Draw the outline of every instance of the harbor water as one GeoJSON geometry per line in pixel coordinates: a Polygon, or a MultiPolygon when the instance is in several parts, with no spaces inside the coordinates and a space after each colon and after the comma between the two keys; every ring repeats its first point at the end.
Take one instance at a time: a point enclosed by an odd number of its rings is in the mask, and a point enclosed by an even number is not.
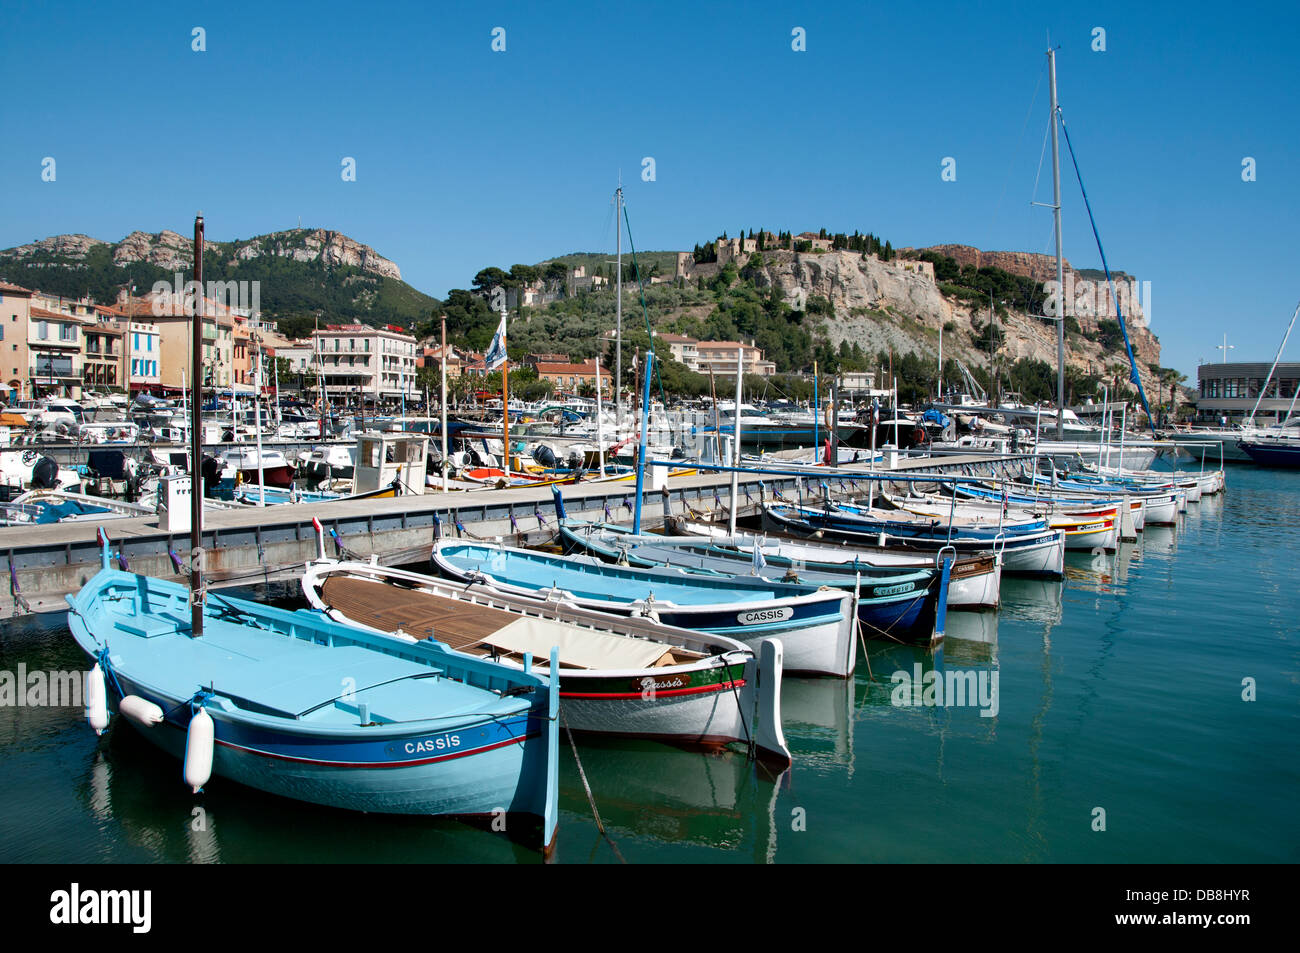
{"type": "MultiPolygon", "coordinates": [[[[708,755],[645,742],[578,742],[582,766],[608,837],[598,832],[572,750],[562,748],[558,862],[1300,862],[1300,824],[1293,806],[1300,779],[1295,740],[1300,731],[1300,472],[1233,468],[1225,495],[1191,505],[1177,527],[1151,527],[1115,554],[1070,553],[1064,582],[1004,579],[1000,612],[950,614],[947,641],[939,654],[874,640],[851,681],[786,679],[782,697],[785,731],[796,764],[779,779],[750,764],[740,751],[708,755]],[[930,704],[916,679],[936,669],[974,687],[961,704],[930,704]]],[[[197,796],[181,783],[181,767],[121,722],[97,739],[77,706],[15,705],[10,697],[0,714],[0,862],[540,862],[537,852],[489,828],[457,821],[361,815],[282,800],[216,778],[197,796]]],[[[0,622],[0,673],[72,671],[86,667],[61,615],[0,622]]],[[[236,593],[301,606],[291,586],[236,593]]]]}

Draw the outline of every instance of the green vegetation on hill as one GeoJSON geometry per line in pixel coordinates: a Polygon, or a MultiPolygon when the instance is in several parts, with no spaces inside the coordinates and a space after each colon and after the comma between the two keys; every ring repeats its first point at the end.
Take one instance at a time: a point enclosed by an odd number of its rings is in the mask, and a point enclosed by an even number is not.
{"type": "Polygon", "coordinates": [[[978,307],[989,305],[991,296],[997,314],[1006,314],[1008,306],[1030,314],[1041,315],[1046,295],[1041,282],[992,267],[961,266],[954,258],[930,251],[923,251],[913,254],[916,259],[931,262],[934,266],[936,282],[943,293],[978,307]]]}
{"type": "MultiPolygon", "coordinates": [[[[292,338],[309,335],[318,317],[330,323],[394,324],[409,327],[433,313],[440,303],[401,281],[366,273],[354,266],[329,266],[319,261],[301,262],[288,257],[266,254],[240,261],[234,253],[250,242],[210,243],[204,250],[204,281],[259,281],[260,305],[265,316],[278,320],[281,332],[292,338]]],[[[86,296],[100,303],[115,302],[119,289],[134,287],[136,296],[148,293],[157,281],[173,287],[175,271],[140,261],[121,266],[113,263],[113,245],[96,245],[80,261],[40,251],[27,258],[0,258],[0,277],[21,286],[71,298],[86,296]]],[[[187,268],[182,275],[183,283],[193,276],[187,268]]]]}

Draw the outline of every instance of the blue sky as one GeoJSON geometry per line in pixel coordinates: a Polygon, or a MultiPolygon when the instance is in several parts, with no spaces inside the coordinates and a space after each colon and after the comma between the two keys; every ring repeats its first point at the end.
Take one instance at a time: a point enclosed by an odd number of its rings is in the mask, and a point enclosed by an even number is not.
{"type": "MultiPolygon", "coordinates": [[[[1194,377],[1197,360],[1216,360],[1226,331],[1234,359],[1271,359],[1297,300],[1297,91],[1294,44],[1300,21],[1295,5],[1113,4],[698,3],[430,4],[50,4],[7,0],[0,12],[0,68],[8,148],[0,151],[0,248],[67,231],[116,241],[133,229],[190,231],[195,210],[204,210],[209,238],[223,240],[302,225],[338,229],[397,262],[412,285],[437,296],[467,284],[479,268],[615,247],[611,195],[621,168],[634,238],[639,249],[685,248],[738,228],[869,230],[899,246],[960,242],[990,249],[1051,252],[1051,213],[1028,203],[1051,200],[1048,164],[1033,192],[1047,120],[1046,47],[1057,44],[1060,98],[1111,265],[1152,283],[1152,329],[1163,341],[1163,361],[1194,377]],[[941,160],[956,158],[956,182],[941,181],[941,160]],[[341,181],[344,156],[356,158],[357,181],[341,181]],[[195,26],[206,29],[206,53],[190,49],[195,26]],[[57,181],[40,180],[45,156],[56,159],[57,181]],[[1255,158],[1257,181],[1242,182],[1242,159],[1255,158]],[[492,52],[492,29],[505,28],[506,51],[492,52]],[[1106,52],[1091,50],[1095,26],[1106,29],[1106,52]],[[794,27],[806,30],[806,52],[790,48],[794,27]],[[646,156],[655,158],[655,181],[640,177],[646,156]]],[[[1077,268],[1100,264],[1068,158],[1063,156],[1064,253],[1077,268]]]]}

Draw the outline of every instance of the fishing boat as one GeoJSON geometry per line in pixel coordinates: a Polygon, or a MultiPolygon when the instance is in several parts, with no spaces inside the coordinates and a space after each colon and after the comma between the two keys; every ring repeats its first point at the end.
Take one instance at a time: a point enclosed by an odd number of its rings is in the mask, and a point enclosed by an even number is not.
{"type": "Polygon", "coordinates": [[[711,747],[754,742],[761,757],[788,765],[791,761],[780,730],[781,646],[774,643],[761,670],[755,651],[732,639],[674,628],[646,618],[616,618],[581,607],[550,604],[447,582],[430,576],[370,564],[327,560],[322,556],[303,574],[302,587],[311,606],[333,619],[409,643],[433,639],[453,650],[521,670],[528,652],[557,645],[559,686],[565,724],[574,731],[711,747]],[[753,713],[757,699],[764,703],[756,731],[753,713]]]}
{"type": "Polygon", "coordinates": [[[1022,505],[1003,504],[995,501],[966,501],[944,500],[936,496],[924,497],[883,495],[884,499],[899,511],[932,520],[953,519],[955,527],[978,526],[999,526],[1005,523],[1017,524],[1045,520],[1048,528],[1066,532],[1066,549],[1089,551],[1100,548],[1113,552],[1118,543],[1120,507],[1124,505],[1122,501],[1102,505],[1078,506],[1070,510],[1054,510],[1049,513],[1032,512],[1022,505]]]}
{"type": "MultiPolygon", "coordinates": [[[[858,594],[858,618],[866,625],[868,634],[885,628],[890,624],[893,604],[908,601],[932,585],[937,585],[941,568],[935,558],[913,566],[874,567],[865,559],[821,562],[816,566],[788,561],[777,564],[767,562],[765,548],[749,546],[746,552],[702,538],[637,535],[611,525],[566,521],[560,524],[560,536],[568,550],[585,552],[615,564],[649,568],[674,568],[697,574],[719,577],[746,576],[773,581],[840,589],[858,594]]],[[[968,579],[962,578],[962,591],[958,593],[957,564],[951,568],[947,604],[949,609],[997,608],[998,585],[986,586],[1000,578],[1000,560],[992,556],[986,558],[991,571],[968,578],[972,582],[977,577],[982,585],[966,585],[968,579]]],[[[973,559],[961,560],[968,573],[973,559]]]]}
{"type": "MultiPolygon", "coordinates": [[[[775,637],[783,641],[785,668],[792,674],[848,677],[856,662],[853,593],[759,580],[730,579],[724,584],[676,570],[635,569],[560,557],[491,543],[471,543],[456,539],[441,539],[433,545],[432,562],[444,576],[544,603],[566,603],[620,616],[644,616],[671,626],[733,638],[756,649],[764,638],[775,637]]],[[[895,628],[899,632],[920,624],[928,593],[921,593],[910,606],[901,607],[895,628]]]]}
{"type": "Polygon", "coordinates": [[[19,495],[9,502],[0,504],[0,525],[13,525],[28,524],[41,525],[69,522],[81,522],[156,515],[154,508],[139,504],[59,490],[31,490],[19,495]]]}
{"type": "MultiPolygon", "coordinates": [[[[793,577],[793,581],[805,582],[812,578],[806,573],[848,576],[878,576],[939,568],[934,554],[853,548],[845,544],[813,543],[781,535],[730,534],[724,526],[674,519],[671,529],[681,535],[644,537],[648,542],[667,551],[697,552],[753,566],[759,563],[793,577]],[[755,548],[761,553],[761,560],[755,557],[755,548]]],[[[1002,559],[991,552],[962,556],[952,563],[947,602],[948,609],[971,610],[998,608],[1000,600],[1002,559]]],[[[643,551],[638,543],[621,544],[617,534],[628,532],[609,524],[580,524],[570,521],[561,525],[562,536],[588,548],[603,547],[607,557],[637,565],[643,551]],[[593,541],[591,537],[608,533],[609,539],[593,541]]]]}
{"type": "Polygon", "coordinates": [[[237,447],[222,453],[221,458],[224,469],[235,471],[244,483],[248,483],[287,488],[293,483],[296,471],[294,466],[289,462],[281,451],[270,449],[258,450],[252,447],[237,447]]]}
{"type": "Polygon", "coordinates": [[[513,668],[459,654],[432,640],[408,644],[339,623],[307,610],[291,611],[208,592],[203,606],[201,635],[195,635],[187,586],[109,568],[108,542],[103,543],[102,568],[68,604],[71,634],[94,664],[89,681],[88,719],[98,733],[108,727],[110,711],[130,722],[147,740],[184,762],[183,779],[197,794],[214,776],[295,800],[357,811],[415,815],[531,815],[542,819],[542,845],[553,844],[557,814],[558,683],[533,672],[530,664],[513,668]]]}
{"type": "Polygon", "coordinates": [[[762,520],[764,530],[822,542],[831,541],[845,543],[859,549],[877,548],[885,551],[937,553],[950,547],[958,556],[980,553],[992,553],[1003,556],[1003,574],[1054,577],[1064,576],[1065,533],[1045,528],[1039,531],[1014,535],[1003,533],[973,537],[934,531],[898,533],[882,529],[872,531],[822,520],[823,512],[815,509],[806,510],[786,504],[763,503],[762,520]]]}
{"type": "Polygon", "coordinates": [[[991,484],[962,484],[957,486],[956,495],[962,500],[981,501],[987,507],[1015,506],[1034,513],[1052,514],[1063,513],[1067,521],[1094,518],[1104,512],[1118,511],[1121,518],[1121,533],[1124,527],[1122,506],[1126,497],[1134,532],[1142,531],[1146,522],[1148,501],[1155,501],[1153,512],[1167,501],[1171,517],[1176,514],[1176,496],[1170,495],[1166,501],[1161,497],[1136,496],[1091,498],[1083,494],[1058,496],[1038,495],[1015,491],[1007,486],[998,487],[991,484]]]}

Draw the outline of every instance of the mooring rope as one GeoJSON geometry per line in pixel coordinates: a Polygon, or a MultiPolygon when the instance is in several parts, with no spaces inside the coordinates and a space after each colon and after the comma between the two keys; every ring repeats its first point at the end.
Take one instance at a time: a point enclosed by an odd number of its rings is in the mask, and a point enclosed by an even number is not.
{"type": "Polygon", "coordinates": [[[582,785],[593,814],[598,831],[610,844],[616,855],[622,863],[626,863],[617,846],[608,833],[599,814],[590,785],[587,778],[570,728],[561,709],[559,718],[564,728],[577,766],[582,785]]]}

